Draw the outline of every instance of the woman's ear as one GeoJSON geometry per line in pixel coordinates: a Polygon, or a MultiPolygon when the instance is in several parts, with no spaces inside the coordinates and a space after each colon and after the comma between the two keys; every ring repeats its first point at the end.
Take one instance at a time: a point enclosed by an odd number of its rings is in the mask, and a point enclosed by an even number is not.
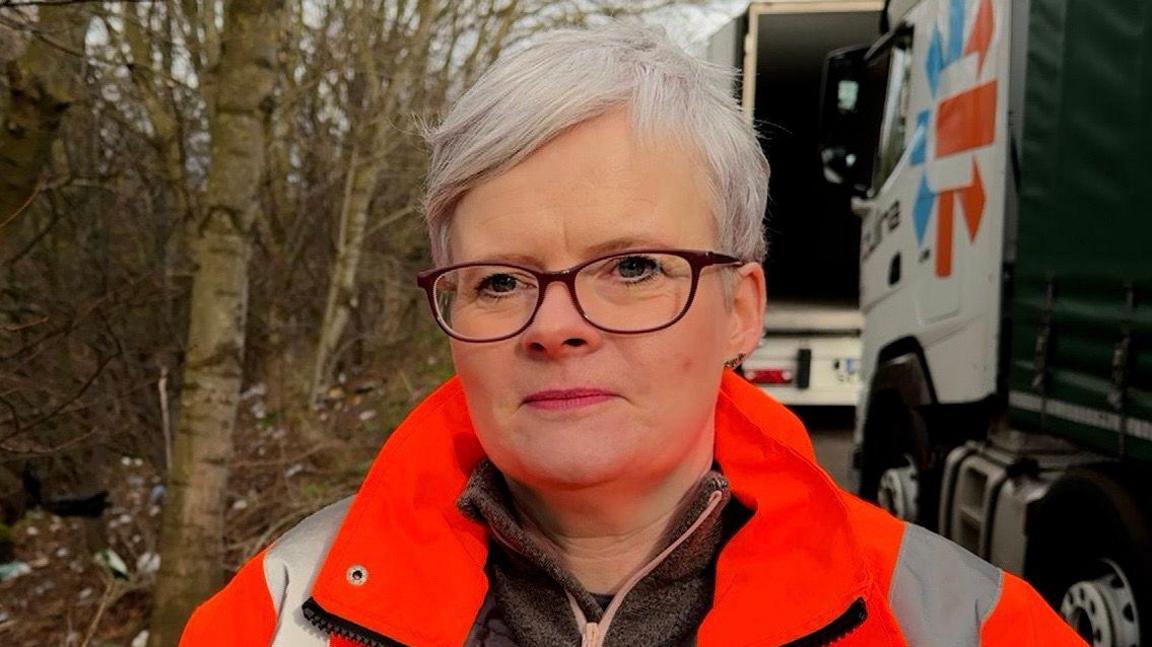
{"type": "Polygon", "coordinates": [[[763,333],[763,324],[766,305],[766,282],[763,268],[760,263],[748,262],[738,268],[734,271],[729,316],[728,356],[751,353],[758,345],[763,333]]]}

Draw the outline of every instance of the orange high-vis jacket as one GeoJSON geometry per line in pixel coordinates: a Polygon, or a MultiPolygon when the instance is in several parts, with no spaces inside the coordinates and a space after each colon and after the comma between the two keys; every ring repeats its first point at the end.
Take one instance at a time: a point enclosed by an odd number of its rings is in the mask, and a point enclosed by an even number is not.
{"type": "MultiPolygon", "coordinates": [[[[726,370],[715,411],[715,458],[737,500],[754,514],[721,549],[716,567],[713,605],[696,632],[699,647],[806,645],[923,645],[1060,646],[1085,644],[1026,582],[991,565],[945,539],[901,520],[839,488],[815,462],[813,447],[801,422],[786,407],[726,370]]],[[[474,467],[484,457],[468,414],[460,381],[453,377],[418,406],[385,444],[357,494],[308,518],[246,564],[227,587],[203,604],[188,622],[180,646],[262,645],[293,646],[406,645],[416,647],[480,646],[473,626],[489,589],[485,573],[489,536],[486,526],[464,516],[456,504],[474,467]]]]}

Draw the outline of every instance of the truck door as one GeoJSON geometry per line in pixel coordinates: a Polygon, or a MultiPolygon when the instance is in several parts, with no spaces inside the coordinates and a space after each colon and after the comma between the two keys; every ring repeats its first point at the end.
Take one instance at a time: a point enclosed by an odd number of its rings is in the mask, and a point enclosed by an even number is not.
{"type": "Polygon", "coordinates": [[[974,402],[995,391],[1003,246],[1007,156],[1006,115],[1011,1],[1005,0],[922,0],[898,18],[900,22],[860,58],[855,78],[861,79],[862,120],[874,133],[870,144],[855,152],[870,159],[857,164],[850,178],[857,194],[856,207],[862,218],[861,257],[861,308],[865,317],[862,372],[866,390],[882,351],[896,341],[911,341],[922,350],[934,391],[940,403],[974,402]]]}

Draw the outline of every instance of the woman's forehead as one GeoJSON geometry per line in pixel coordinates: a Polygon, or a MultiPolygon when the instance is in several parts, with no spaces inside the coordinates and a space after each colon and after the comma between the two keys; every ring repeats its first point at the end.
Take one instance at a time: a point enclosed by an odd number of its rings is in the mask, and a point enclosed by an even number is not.
{"type": "MultiPolygon", "coordinates": [[[[695,247],[670,240],[666,237],[652,236],[624,236],[606,240],[572,251],[570,263],[610,255],[617,252],[636,249],[665,249],[695,247]]],[[[503,249],[495,248],[489,250],[477,249],[474,254],[461,258],[459,262],[496,261],[546,269],[556,269],[567,266],[562,263],[557,264],[556,257],[560,251],[568,251],[555,248],[542,253],[512,244],[503,249]]]]}
{"type": "Polygon", "coordinates": [[[621,216],[599,213],[575,214],[560,214],[545,212],[532,215],[514,214],[483,219],[463,217],[454,222],[451,234],[452,259],[456,262],[468,262],[484,260],[499,260],[534,266],[561,266],[623,250],[644,248],[665,249],[708,249],[714,247],[715,238],[711,215],[706,209],[686,211],[661,211],[621,216]]]}
{"type": "Polygon", "coordinates": [[[631,136],[629,122],[606,114],[572,130],[541,148],[515,167],[476,186],[462,197],[452,219],[450,242],[453,260],[467,261],[494,254],[521,254],[539,256],[555,254],[584,257],[623,239],[657,246],[710,247],[714,238],[710,196],[704,170],[691,155],[678,154],[676,147],[641,145],[631,136]]]}

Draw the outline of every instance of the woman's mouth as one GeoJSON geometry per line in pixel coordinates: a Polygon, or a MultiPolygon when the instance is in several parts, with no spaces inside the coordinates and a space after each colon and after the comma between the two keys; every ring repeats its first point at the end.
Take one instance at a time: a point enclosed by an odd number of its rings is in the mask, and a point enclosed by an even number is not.
{"type": "Polygon", "coordinates": [[[588,388],[579,388],[575,389],[549,390],[534,393],[524,398],[524,404],[538,409],[555,410],[563,410],[580,408],[600,403],[616,396],[611,393],[602,389],[588,388]]]}

